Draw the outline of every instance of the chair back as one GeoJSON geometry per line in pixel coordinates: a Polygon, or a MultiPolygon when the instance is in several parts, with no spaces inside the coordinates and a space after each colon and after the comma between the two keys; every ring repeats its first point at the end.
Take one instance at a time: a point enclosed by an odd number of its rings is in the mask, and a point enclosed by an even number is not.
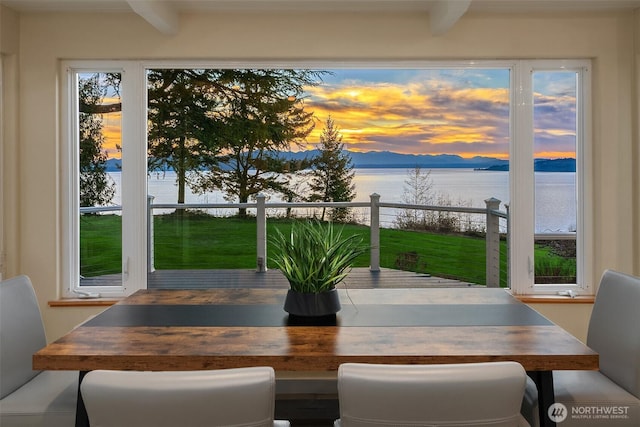
{"type": "Polygon", "coordinates": [[[251,367],[245,368],[204,371],[151,372],[98,370],[87,373],[80,386],[91,427],[164,427],[187,426],[193,427],[206,426],[273,426],[275,398],[275,371],[269,367],[251,367]]]}
{"type": "Polygon", "coordinates": [[[46,346],[46,336],[36,296],[30,279],[23,275],[0,282],[0,400],[29,381],[40,372],[32,370],[32,354],[46,346]]]}
{"type": "Polygon", "coordinates": [[[521,365],[515,362],[436,365],[388,365],[349,363],[341,365],[338,372],[338,385],[340,408],[340,420],[335,424],[344,427],[367,427],[384,425],[403,426],[472,426],[476,425],[509,427],[527,425],[519,413],[526,383],[526,373],[521,365]]]}
{"type": "Polygon", "coordinates": [[[640,398],[640,278],[613,271],[608,269],[603,275],[598,289],[589,324],[587,339],[587,345],[599,353],[599,361],[600,371],[609,378],[635,396],[640,398]]]}

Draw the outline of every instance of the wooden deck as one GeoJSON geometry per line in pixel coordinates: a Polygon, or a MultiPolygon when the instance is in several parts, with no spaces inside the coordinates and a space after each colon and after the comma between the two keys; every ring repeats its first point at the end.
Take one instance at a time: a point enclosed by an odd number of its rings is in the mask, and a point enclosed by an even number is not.
{"type": "MultiPolygon", "coordinates": [[[[158,270],[148,274],[148,289],[197,288],[245,288],[249,287],[268,288],[289,288],[288,282],[279,270],[274,269],[261,273],[251,269],[226,269],[206,270],[158,270]]],[[[338,288],[387,288],[456,287],[475,287],[480,285],[461,281],[394,269],[382,269],[378,272],[372,272],[367,268],[354,268],[338,288]]],[[[99,286],[120,285],[121,275],[106,275],[82,279],[82,286],[99,286]]]]}
{"type": "MultiPolygon", "coordinates": [[[[252,287],[267,288],[289,288],[288,282],[279,270],[273,269],[262,273],[247,269],[231,269],[227,270],[159,270],[149,274],[148,279],[148,288],[206,288],[213,287],[236,288],[252,287]]],[[[392,269],[382,269],[378,272],[372,272],[367,268],[354,268],[347,277],[338,287],[343,288],[387,288],[398,287],[407,288],[430,287],[463,287],[478,286],[469,283],[422,274],[392,269]]]]}

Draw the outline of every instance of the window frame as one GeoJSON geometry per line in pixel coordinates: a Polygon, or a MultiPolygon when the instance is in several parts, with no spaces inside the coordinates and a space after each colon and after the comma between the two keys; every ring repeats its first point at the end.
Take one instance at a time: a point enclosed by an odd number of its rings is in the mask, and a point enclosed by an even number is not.
{"type": "Polygon", "coordinates": [[[129,295],[137,290],[146,288],[146,262],[139,262],[146,259],[146,229],[135,224],[146,224],[146,203],[140,205],[136,200],[146,200],[146,106],[144,69],[141,63],[136,61],[63,61],[61,65],[61,81],[62,119],[61,132],[62,136],[61,167],[63,174],[62,199],[63,203],[62,224],[63,236],[61,240],[63,296],[69,298],[92,296],[113,297],[129,295]],[[80,286],[79,247],[80,243],[79,228],[79,153],[77,81],[76,77],[78,73],[97,73],[114,72],[121,73],[122,181],[130,183],[123,187],[121,202],[122,210],[122,281],[120,285],[110,286],[80,286]]]}
{"type": "Polygon", "coordinates": [[[128,295],[147,286],[147,190],[147,124],[146,119],[147,97],[147,70],[155,68],[277,68],[342,69],[366,68],[479,69],[508,69],[510,73],[510,104],[509,201],[510,223],[509,286],[514,294],[555,294],[561,291],[571,290],[579,295],[593,295],[593,273],[587,266],[593,258],[592,196],[591,79],[590,72],[591,60],[508,60],[396,61],[315,61],[293,60],[286,62],[235,61],[131,60],[83,60],[61,61],[61,111],[62,231],[61,248],[63,296],[73,298],[88,291],[105,296],[121,296],[128,295]],[[122,239],[123,278],[121,286],[86,287],[80,285],[79,274],[72,274],[79,271],[78,177],[77,100],[74,94],[74,76],[80,72],[121,72],[122,120],[122,180],[128,184],[122,187],[122,239]],[[533,261],[535,220],[533,179],[533,71],[576,70],[578,81],[576,134],[577,248],[577,284],[534,285],[533,261]]]}
{"type": "Polygon", "coordinates": [[[527,295],[548,295],[571,290],[576,295],[594,295],[593,272],[588,266],[593,259],[592,178],[592,138],[591,129],[592,117],[590,60],[522,60],[517,62],[517,71],[512,82],[514,86],[512,106],[514,111],[512,138],[510,157],[510,228],[510,286],[514,294],[527,295]],[[576,284],[535,284],[534,271],[535,204],[534,195],[534,125],[533,73],[537,71],[574,71],[577,77],[576,110],[576,190],[577,196],[576,217],[576,284]],[[524,192],[520,189],[528,187],[530,191],[524,192]]]}

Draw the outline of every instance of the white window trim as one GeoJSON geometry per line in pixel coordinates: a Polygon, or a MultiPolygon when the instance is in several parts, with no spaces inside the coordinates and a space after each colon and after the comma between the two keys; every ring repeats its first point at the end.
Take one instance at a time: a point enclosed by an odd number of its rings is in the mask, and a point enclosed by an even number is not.
{"type": "Polygon", "coordinates": [[[132,61],[63,61],[61,65],[62,86],[61,97],[62,132],[61,169],[63,173],[62,197],[64,210],[61,216],[63,220],[61,246],[63,296],[69,298],[81,296],[87,292],[101,296],[111,297],[127,295],[146,287],[146,227],[139,224],[146,224],[146,202],[141,204],[136,201],[142,200],[146,201],[146,115],[145,78],[144,68],[141,63],[132,61]],[[122,132],[123,163],[122,180],[128,184],[122,189],[122,282],[120,286],[80,286],[79,270],[79,199],[78,195],[79,181],[79,169],[77,104],[75,75],[85,72],[121,72],[122,132]]]}
{"type": "Polygon", "coordinates": [[[511,70],[510,89],[511,114],[510,175],[510,286],[514,294],[552,294],[565,290],[572,290],[578,294],[593,294],[593,272],[588,267],[593,259],[592,191],[591,85],[589,60],[539,60],[417,61],[292,61],[288,62],[186,61],[91,61],[80,60],[61,62],[62,88],[61,164],[63,173],[63,237],[61,247],[63,295],[67,297],[77,297],[77,291],[88,289],[80,286],[78,274],[79,268],[78,202],[77,191],[78,186],[77,125],[74,121],[77,110],[72,94],[73,83],[72,78],[75,72],[104,72],[113,71],[122,73],[122,118],[123,182],[127,182],[122,191],[123,223],[123,286],[91,287],[90,291],[105,296],[127,295],[138,289],[146,288],[147,279],[146,174],[146,70],[152,68],[299,68],[322,69],[359,68],[485,68],[502,68],[511,70]],[[532,72],[538,70],[555,70],[559,69],[575,70],[579,74],[578,119],[576,125],[579,134],[576,143],[577,181],[577,247],[578,285],[534,285],[533,263],[535,216],[533,190],[524,192],[519,189],[533,187],[533,111],[532,72]]]}
{"type": "Polygon", "coordinates": [[[593,272],[588,266],[592,265],[593,255],[593,227],[591,190],[593,186],[592,182],[591,89],[590,60],[524,60],[518,61],[512,82],[513,109],[512,127],[513,125],[510,159],[510,225],[511,232],[510,249],[510,286],[514,294],[556,294],[562,291],[572,290],[577,295],[594,295],[593,272]],[[577,238],[576,242],[577,284],[534,284],[534,241],[535,217],[533,152],[533,83],[532,76],[535,71],[553,71],[556,70],[576,71],[578,78],[576,134],[576,144],[577,238]],[[531,191],[519,191],[523,188],[531,188],[531,191]]]}

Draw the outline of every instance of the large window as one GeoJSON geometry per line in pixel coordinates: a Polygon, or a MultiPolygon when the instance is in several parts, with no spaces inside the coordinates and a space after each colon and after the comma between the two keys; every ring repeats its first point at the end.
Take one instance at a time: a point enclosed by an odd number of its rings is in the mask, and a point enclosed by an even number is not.
{"type": "MultiPolygon", "coordinates": [[[[249,202],[257,192],[250,186],[260,179],[275,200],[296,200],[295,191],[307,191],[298,180],[274,180],[274,173],[259,168],[280,160],[247,159],[248,147],[262,152],[290,148],[288,142],[296,142],[299,150],[309,149],[329,123],[336,126],[346,147],[356,155],[370,151],[428,158],[436,167],[424,166],[431,195],[417,194],[419,200],[482,207],[484,199],[497,198],[509,209],[508,282],[515,293],[592,292],[585,264],[590,258],[588,178],[589,61],[485,61],[441,63],[337,64],[246,64],[248,68],[229,68],[222,64],[192,64],[98,61],[70,61],[63,64],[65,115],[63,124],[65,187],[65,233],[70,237],[63,250],[66,295],[121,295],[146,286],[149,272],[157,268],[181,268],[181,254],[207,243],[185,225],[195,223],[172,208],[150,209],[150,204],[249,202]],[[175,248],[156,250],[166,235],[153,234],[169,230],[175,248]],[[260,135],[268,135],[269,145],[261,145],[260,135]]],[[[402,202],[394,176],[401,182],[408,167],[381,170],[369,167],[360,171],[356,200],[364,200],[374,191],[386,202],[402,202]]],[[[469,221],[466,227],[482,229],[469,221]]]]}
{"type": "Polygon", "coordinates": [[[119,90],[121,73],[79,72],[72,76],[78,95],[76,130],[78,137],[78,151],[79,223],[80,237],[79,254],[80,284],[86,286],[97,283],[122,286],[122,234],[121,193],[116,190],[123,187],[121,175],[114,179],[113,170],[123,171],[120,153],[122,136],[122,114],[119,90]]]}
{"type": "Polygon", "coordinates": [[[64,173],[63,200],[66,211],[63,216],[66,239],[62,239],[64,295],[71,297],[124,295],[145,286],[145,264],[139,265],[146,257],[146,235],[139,227],[145,222],[146,198],[146,154],[141,144],[145,140],[144,119],[144,96],[137,88],[144,78],[140,64],[120,62],[82,62],[63,65],[63,102],[66,107],[63,111],[62,135],[65,141],[61,162],[64,173]]]}
{"type": "Polygon", "coordinates": [[[592,280],[587,265],[592,256],[590,181],[591,177],[590,164],[591,141],[590,136],[590,73],[588,61],[522,61],[517,67],[515,100],[512,109],[514,116],[510,182],[512,192],[510,226],[513,231],[510,248],[510,286],[518,293],[553,293],[571,291],[577,294],[589,294],[593,293],[592,280]],[[540,220],[544,215],[554,220],[544,223],[540,220]],[[565,259],[559,264],[548,259],[565,259]],[[562,257],[550,257],[559,253],[562,257]]]}
{"type": "Polygon", "coordinates": [[[577,148],[576,139],[580,134],[577,127],[578,110],[577,99],[578,80],[579,74],[575,71],[537,71],[533,72],[534,112],[534,195],[536,250],[534,254],[535,276],[535,284],[551,284],[555,283],[576,284],[576,255],[577,205],[576,160],[577,148]]]}

